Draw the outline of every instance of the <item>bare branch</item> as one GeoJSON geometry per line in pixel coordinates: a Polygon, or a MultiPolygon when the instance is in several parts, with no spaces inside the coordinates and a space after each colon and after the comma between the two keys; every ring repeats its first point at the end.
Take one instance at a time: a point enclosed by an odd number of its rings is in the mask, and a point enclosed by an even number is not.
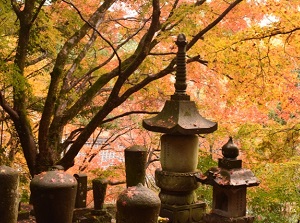
{"type": "Polygon", "coordinates": [[[52,59],[51,61],[44,65],[40,68],[36,70],[35,70],[27,75],[27,79],[33,78],[33,77],[37,76],[39,72],[40,72],[44,69],[50,66],[53,62],[52,59]]]}
{"type": "Polygon", "coordinates": [[[67,72],[65,76],[62,89],[60,93],[60,94],[64,94],[70,90],[71,89],[72,89],[87,76],[85,75],[84,74],[81,78],[75,79],[77,80],[69,84],[69,80],[77,68],[79,64],[83,59],[86,55],[87,52],[95,41],[97,36],[95,31],[94,31],[88,42],[84,47],[84,48],[73,62],[72,66],[70,68],[67,72]],[[69,85],[71,86],[68,86],[69,85]]]}
{"type": "Polygon", "coordinates": [[[126,68],[122,74],[118,78],[115,84],[108,100],[110,100],[114,99],[114,100],[118,99],[120,90],[125,82],[128,78],[138,67],[143,61],[149,53],[153,46],[150,45],[152,41],[153,37],[158,29],[160,24],[159,18],[160,16],[160,9],[159,0],[153,0],[152,3],[153,10],[151,23],[147,33],[144,35],[139,43],[135,52],[130,58],[129,61],[130,63],[126,68]]]}
{"type": "MultiPolygon", "coordinates": [[[[72,50],[76,47],[80,40],[85,37],[88,32],[90,31],[94,24],[98,23],[100,19],[104,17],[104,13],[110,7],[113,2],[113,0],[109,1],[106,1],[101,5],[98,8],[89,19],[88,23],[86,23],[66,41],[59,53],[58,53],[53,70],[50,74],[51,76],[51,80],[50,84],[48,88],[48,92],[46,100],[44,106],[48,109],[44,109],[42,115],[40,123],[39,136],[38,140],[39,142],[39,148],[42,150],[47,148],[47,142],[49,135],[53,123],[53,115],[55,112],[55,104],[57,101],[57,96],[59,89],[59,84],[62,78],[62,74],[64,73],[65,66],[69,58],[68,56],[72,50]]],[[[56,126],[55,126],[53,131],[57,131],[56,126]]]]}
{"type": "Polygon", "coordinates": [[[88,164],[85,164],[86,162],[89,163],[98,155],[101,150],[103,150],[108,146],[115,141],[120,137],[125,134],[131,131],[132,129],[131,127],[125,126],[127,127],[120,128],[116,131],[101,144],[101,147],[92,153],[93,146],[95,145],[97,139],[101,133],[101,131],[98,133],[96,138],[93,143],[89,152],[84,158],[84,160],[82,161],[82,165],[79,168],[80,171],[84,171],[87,167],[88,164]]]}
{"type": "MultiPolygon", "coordinates": [[[[113,55],[112,53],[108,59],[107,59],[102,63],[88,71],[86,74],[84,74],[82,78],[78,78],[77,81],[70,85],[68,89],[66,89],[66,93],[67,92],[75,87],[77,83],[81,82],[82,80],[83,79],[90,75],[94,72],[98,70],[108,63],[110,60],[114,58],[115,54],[114,52],[113,55]]],[[[129,36],[121,43],[116,47],[116,51],[120,49],[123,46],[141,31],[145,27],[146,23],[146,21],[138,30],[129,36]]],[[[116,73],[110,77],[110,79],[118,75],[116,73]]],[[[86,99],[86,98],[82,101],[84,101],[88,102],[89,100],[86,99]]],[[[83,100],[82,99],[81,97],[78,101],[78,102],[83,100]]],[[[89,93],[87,94],[92,96],[92,94],[89,93]]]]}

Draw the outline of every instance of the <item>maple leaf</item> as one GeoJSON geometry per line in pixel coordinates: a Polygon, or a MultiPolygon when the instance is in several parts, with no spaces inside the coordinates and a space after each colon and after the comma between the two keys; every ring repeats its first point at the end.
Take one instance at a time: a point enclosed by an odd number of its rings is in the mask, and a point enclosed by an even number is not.
{"type": "Polygon", "coordinates": [[[57,173],[57,175],[59,178],[63,178],[64,176],[64,174],[62,173],[57,173]]]}
{"type": "Polygon", "coordinates": [[[139,193],[137,191],[129,190],[126,192],[126,196],[129,198],[133,198],[134,194],[135,195],[139,193]]]}

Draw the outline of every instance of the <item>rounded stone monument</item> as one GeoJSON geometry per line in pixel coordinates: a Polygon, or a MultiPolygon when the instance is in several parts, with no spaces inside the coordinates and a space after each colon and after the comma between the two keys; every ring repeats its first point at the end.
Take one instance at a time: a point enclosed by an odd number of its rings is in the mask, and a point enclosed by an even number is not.
{"type": "Polygon", "coordinates": [[[137,186],[129,187],[125,190],[118,196],[117,203],[117,212],[116,219],[117,223],[157,223],[161,204],[160,200],[157,194],[140,183],[137,186]]]}
{"type": "Polygon", "coordinates": [[[73,212],[75,205],[75,201],[77,190],[77,181],[72,175],[68,174],[63,171],[59,170],[53,170],[36,175],[33,179],[30,184],[31,196],[37,223],[72,223],[73,212]]]}

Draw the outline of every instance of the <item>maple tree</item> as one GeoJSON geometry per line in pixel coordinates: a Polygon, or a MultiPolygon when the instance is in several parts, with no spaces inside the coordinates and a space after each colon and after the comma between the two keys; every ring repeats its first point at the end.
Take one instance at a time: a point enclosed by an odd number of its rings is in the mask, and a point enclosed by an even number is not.
{"type": "MultiPolygon", "coordinates": [[[[144,88],[150,83],[174,71],[175,67],[174,50],[167,47],[170,42],[175,40],[171,37],[186,29],[186,19],[193,19],[183,16],[193,13],[199,14],[199,10],[208,13],[214,13],[209,11],[210,5],[203,1],[195,2],[165,1],[160,3],[159,0],[126,2],[107,0],[96,6],[94,3],[84,4],[80,1],[75,2],[61,1],[52,2],[29,0],[23,2],[11,1],[11,8],[7,7],[6,15],[14,12],[14,16],[17,21],[16,27],[17,31],[6,37],[10,40],[15,40],[16,45],[12,44],[11,49],[2,50],[4,65],[9,72],[3,72],[3,82],[7,83],[6,88],[6,96],[1,92],[1,107],[10,117],[16,130],[31,175],[44,170],[55,163],[62,165],[67,169],[73,165],[74,159],[84,144],[97,127],[101,125],[112,111],[123,103],[136,92],[144,88]],[[68,141],[61,143],[63,127],[80,116],[90,117],[84,128],[76,131],[68,141]],[[47,90],[40,94],[34,95],[34,81],[43,81],[48,83],[47,90]],[[33,119],[29,116],[36,111],[41,114],[40,118],[33,119]],[[38,125],[37,136],[34,132],[33,125],[38,125]],[[60,155],[65,151],[64,157],[60,155]],[[161,60],[163,54],[165,59],[161,60]]],[[[225,6],[222,13],[211,17],[206,27],[200,27],[191,40],[187,48],[192,48],[202,37],[206,33],[219,23],[242,0],[236,0],[229,4],[222,2],[225,6]]],[[[195,61],[202,62],[197,54],[188,60],[189,63],[195,61]]]]}

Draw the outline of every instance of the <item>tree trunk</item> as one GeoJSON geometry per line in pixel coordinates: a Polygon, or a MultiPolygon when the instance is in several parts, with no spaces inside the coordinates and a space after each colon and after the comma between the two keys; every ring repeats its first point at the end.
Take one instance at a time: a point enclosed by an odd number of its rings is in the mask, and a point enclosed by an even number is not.
{"type": "MultiPolygon", "coordinates": [[[[7,108],[12,110],[10,114],[17,114],[12,116],[11,116],[18,134],[23,151],[31,176],[35,175],[35,167],[37,151],[36,145],[27,112],[27,97],[26,80],[24,76],[24,71],[28,48],[29,45],[30,31],[37,14],[34,14],[35,6],[35,0],[27,0],[23,10],[21,11],[16,1],[12,1],[12,5],[15,12],[19,20],[20,24],[19,37],[16,51],[16,55],[14,63],[17,69],[15,70],[13,79],[14,79],[13,89],[14,97],[14,105],[13,109],[9,107],[7,108]]],[[[38,13],[41,7],[45,3],[42,1],[35,13],[38,13]]]]}

